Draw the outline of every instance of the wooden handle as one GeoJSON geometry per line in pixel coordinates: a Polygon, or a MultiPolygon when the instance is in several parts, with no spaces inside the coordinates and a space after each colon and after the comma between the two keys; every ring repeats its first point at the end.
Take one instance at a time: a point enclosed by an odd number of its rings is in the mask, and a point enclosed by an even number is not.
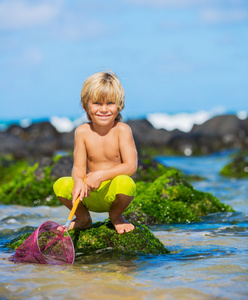
{"type": "Polygon", "coordinates": [[[73,217],[80,201],[80,198],[78,197],[75,202],[72,208],[68,218],[64,226],[67,228],[69,228],[70,225],[73,217]]]}
{"type": "Polygon", "coordinates": [[[71,221],[74,215],[80,201],[80,200],[79,196],[75,201],[74,205],[73,206],[69,215],[68,220],[70,220],[71,221]]]}
{"type": "MultiPolygon", "coordinates": [[[[78,197],[75,201],[75,202],[72,208],[68,218],[65,225],[64,226],[68,228],[69,228],[71,222],[76,210],[78,206],[80,201],[80,197],[78,197]]],[[[86,176],[83,181],[84,183],[86,178],[86,176]]]]}

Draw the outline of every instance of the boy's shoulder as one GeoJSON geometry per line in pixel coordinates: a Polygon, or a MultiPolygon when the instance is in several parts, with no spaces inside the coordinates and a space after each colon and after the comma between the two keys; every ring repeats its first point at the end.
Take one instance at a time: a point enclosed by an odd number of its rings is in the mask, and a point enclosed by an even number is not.
{"type": "Polygon", "coordinates": [[[90,123],[85,123],[80,125],[76,128],[75,133],[78,134],[83,133],[89,131],[90,129],[90,123]]]}
{"type": "Polygon", "coordinates": [[[118,121],[116,125],[118,126],[116,127],[123,129],[121,128],[126,129],[130,128],[131,127],[127,124],[123,122],[119,121],[118,121]]]}
{"type": "Polygon", "coordinates": [[[116,125],[117,129],[121,132],[130,132],[131,130],[130,126],[127,124],[119,121],[116,125]]]}

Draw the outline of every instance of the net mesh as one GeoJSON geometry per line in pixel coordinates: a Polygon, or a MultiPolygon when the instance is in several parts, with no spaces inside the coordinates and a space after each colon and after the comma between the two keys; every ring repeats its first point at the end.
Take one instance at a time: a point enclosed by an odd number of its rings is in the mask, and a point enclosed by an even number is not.
{"type": "Polygon", "coordinates": [[[46,221],[39,226],[23,243],[20,247],[18,247],[15,253],[10,259],[16,262],[27,262],[43,264],[73,264],[75,256],[74,247],[70,236],[65,228],[57,223],[52,221],[46,221]]]}

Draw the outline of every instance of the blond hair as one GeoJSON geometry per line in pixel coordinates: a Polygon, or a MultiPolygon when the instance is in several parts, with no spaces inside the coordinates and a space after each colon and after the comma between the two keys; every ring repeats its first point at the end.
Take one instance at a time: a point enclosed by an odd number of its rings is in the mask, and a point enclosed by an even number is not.
{"type": "Polygon", "coordinates": [[[99,72],[92,75],[86,79],[83,85],[81,93],[81,101],[83,109],[86,111],[88,119],[91,121],[91,118],[88,112],[88,104],[90,100],[102,103],[106,101],[110,101],[116,103],[118,108],[119,112],[116,118],[117,121],[121,121],[122,118],[120,112],[124,107],[125,97],[125,93],[123,88],[118,78],[114,73],[110,71],[104,72],[99,72]]]}

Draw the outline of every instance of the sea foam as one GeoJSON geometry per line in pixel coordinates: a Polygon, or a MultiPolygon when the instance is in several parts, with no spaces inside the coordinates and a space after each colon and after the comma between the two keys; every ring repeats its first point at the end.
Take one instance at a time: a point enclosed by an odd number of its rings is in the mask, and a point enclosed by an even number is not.
{"type": "Polygon", "coordinates": [[[87,118],[84,114],[82,117],[72,120],[71,119],[67,117],[63,117],[53,116],[50,118],[50,123],[60,132],[69,132],[81,124],[87,121],[87,118]]]}
{"type": "MultiPolygon", "coordinates": [[[[222,115],[226,113],[223,108],[217,108],[212,111],[206,111],[202,110],[197,112],[191,113],[186,113],[184,112],[171,115],[172,114],[160,113],[153,113],[147,115],[147,119],[157,130],[162,128],[171,131],[175,129],[178,129],[184,132],[190,132],[192,128],[195,124],[199,125],[202,124],[213,117],[218,115],[222,115]]],[[[236,115],[239,119],[243,120],[247,118],[247,111],[237,111],[236,115]]]]}

